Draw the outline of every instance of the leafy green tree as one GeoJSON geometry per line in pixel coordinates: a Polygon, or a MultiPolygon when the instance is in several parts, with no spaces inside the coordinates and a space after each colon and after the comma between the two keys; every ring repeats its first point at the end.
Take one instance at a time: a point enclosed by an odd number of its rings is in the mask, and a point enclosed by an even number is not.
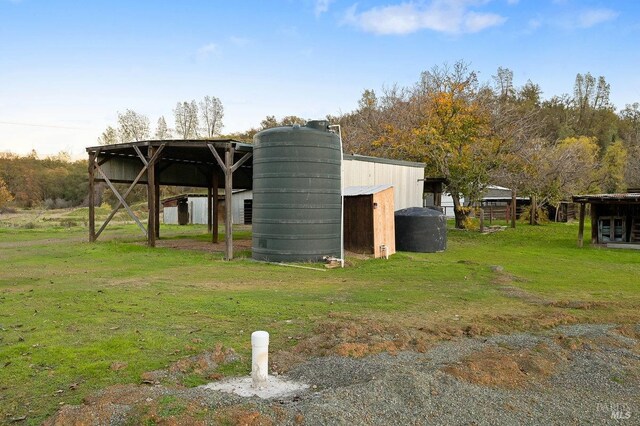
{"type": "Polygon", "coordinates": [[[625,177],[625,173],[627,162],[627,157],[628,153],[622,141],[616,141],[607,147],[603,156],[600,169],[602,190],[607,193],[614,193],[621,192],[626,189],[625,177]]]}

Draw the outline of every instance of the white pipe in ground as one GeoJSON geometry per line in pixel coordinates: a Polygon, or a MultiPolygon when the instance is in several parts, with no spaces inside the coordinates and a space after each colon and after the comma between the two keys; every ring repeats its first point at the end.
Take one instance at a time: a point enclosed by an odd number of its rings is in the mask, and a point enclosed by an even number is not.
{"type": "Polygon", "coordinates": [[[252,371],[251,375],[252,379],[252,387],[258,389],[264,388],[267,386],[268,378],[268,357],[269,333],[265,331],[256,331],[251,334],[252,352],[252,371]]]}

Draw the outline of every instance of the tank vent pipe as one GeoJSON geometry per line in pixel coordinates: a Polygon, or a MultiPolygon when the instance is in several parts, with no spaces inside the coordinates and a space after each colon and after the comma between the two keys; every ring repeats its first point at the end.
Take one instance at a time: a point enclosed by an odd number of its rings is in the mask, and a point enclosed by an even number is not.
{"type": "Polygon", "coordinates": [[[256,331],[251,334],[252,354],[252,370],[251,374],[252,380],[252,387],[256,389],[262,389],[266,387],[268,382],[268,357],[269,333],[265,331],[256,331]]]}

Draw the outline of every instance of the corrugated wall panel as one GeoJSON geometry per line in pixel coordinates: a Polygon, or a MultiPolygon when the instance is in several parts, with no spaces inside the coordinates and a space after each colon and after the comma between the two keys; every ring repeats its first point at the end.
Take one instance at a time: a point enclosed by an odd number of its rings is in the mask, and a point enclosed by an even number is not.
{"type": "Polygon", "coordinates": [[[358,160],[345,160],[343,163],[343,171],[344,187],[355,186],[367,186],[374,185],[389,184],[393,186],[394,190],[395,209],[398,210],[411,207],[421,207],[423,188],[424,169],[420,167],[390,164],[358,160]]]}
{"type": "Polygon", "coordinates": [[[177,206],[173,207],[164,207],[163,210],[163,223],[166,224],[170,224],[177,225],[178,223],[178,210],[177,206]]]}

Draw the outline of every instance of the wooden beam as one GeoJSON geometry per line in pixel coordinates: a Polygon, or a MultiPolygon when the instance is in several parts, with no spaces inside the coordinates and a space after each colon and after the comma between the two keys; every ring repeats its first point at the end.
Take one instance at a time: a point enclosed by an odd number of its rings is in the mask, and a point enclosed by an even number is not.
{"type": "Polygon", "coordinates": [[[160,191],[159,176],[159,172],[158,167],[155,167],[156,171],[155,176],[155,214],[156,212],[155,220],[155,235],[158,240],[160,237],[160,191]]]}
{"type": "Polygon", "coordinates": [[[218,221],[219,211],[218,194],[219,180],[217,171],[214,168],[212,178],[212,190],[213,194],[212,203],[212,243],[218,243],[219,237],[219,225],[218,221]]]}
{"type": "Polygon", "coordinates": [[[583,247],[584,228],[585,212],[585,203],[580,203],[579,220],[578,244],[578,247],[583,247]]]}
{"type": "MultiPolygon", "coordinates": [[[[145,166],[140,171],[136,177],[122,197],[120,195],[113,185],[102,170],[100,166],[107,161],[98,162],[95,167],[100,173],[118,199],[118,202],[98,231],[95,236],[96,240],[123,204],[121,200],[125,200],[126,198],[148,169],[148,163],[145,158],[145,166]]],[[[142,229],[145,236],[147,236],[147,231],[130,209],[129,206],[124,203],[125,207],[130,215],[138,224],[142,229]]],[[[155,162],[164,148],[165,144],[162,144],[158,149],[152,159],[155,162]]],[[[99,154],[99,150],[96,155],[96,158],[99,154]]]]}
{"type": "Polygon", "coordinates": [[[88,166],[89,182],[89,201],[88,199],[89,207],[89,242],[95,242],[96,237],[95,230],[95,153],[91,152],[89,154],[88,166]]]}
{"type": "Polygon", "coordinates": [[[134,145],[133,147],[139,158],[145,166],[148,166],[148,164],[147,160],[138,147],[139,146],[134,145]]]}
{"type": "MultiPolygon", "coordinates": [[[[149,247],[155,247],[156,241],[156,235],[155,231],[156,225],[156,212],[155,189],[155,162],[149,162],[147,165],[147,183],[148,205],[148,222],[147,243],[149,247]]],[[[155,147],[149,145],[148,150],[148,156],[151,160],[154,157],[155,147]]]]}
{"type": "Polygon", "coordinates": [[[220,156],[215,149],[212,144],[207,144],[207,145],[218,163],[222,170],[226,172],[226,165],[223,161],[220,156]]]}
{"type": "Polygon", "coordinates": [[[591,243],[595,245],[599,243],[598,240],[598,216],[597,218],[598,211],[597,204],[591,203],[590,213],[591,221],[591,243]]]}
{"type": "Polygon", "coordinates": [[[233,174],[232,169],[233,165],[234,149],[232,146],[228,146],[225,153],[225,260],[233,260],[233,247],[232,224],[232,176],[233,174]]]}
{"type": "Polygon", "coordinates": [[[249,159],[252,157],[253,153],[246,153],[242,158],[232,166],[231,171],[234,172],[243,164],[249,159]]]}
{"type": "Polygon", "coordinates": [[[212,211],[213,207],[212,202],[212,188],[210,184],[207,190],[207,232],[210,233],[212,232],[212,211]]]}
{"type": "MultiPolygon", "coordinates": [[[[119,202],[117,207],[113,209],[110,215],[100,229],[96,235],[96,239],[109,222],[121,204],[125,208],[130,216],[136,223],[142,231],[145,236],[147,236],[147,231],[144,226],[133,212],[122,196],[114,185],[108,178],[104,172],[99,165],[96,165],[96,168],[102,176],[104,181],[105,181],[114,194],[118,198],[119,202]]],[[[133,186],[133,184],[126,193],[128,194],[133,186]]]]}

